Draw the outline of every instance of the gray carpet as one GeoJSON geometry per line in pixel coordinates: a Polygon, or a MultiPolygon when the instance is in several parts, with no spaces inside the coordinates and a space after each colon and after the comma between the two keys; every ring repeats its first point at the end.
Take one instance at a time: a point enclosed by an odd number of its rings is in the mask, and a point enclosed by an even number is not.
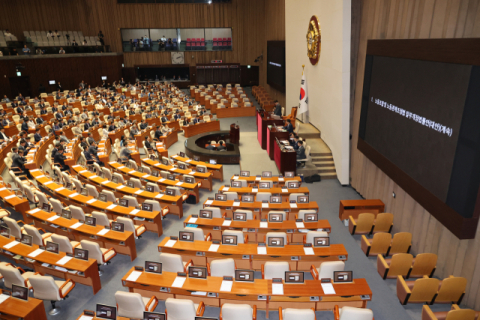
{"type": "MultiPolygon", "coordinates": [[[[348,230],[338,218],[339,201],[343,199],[358,199],[362,198],[350,187],[344,187],[336,180],[327,180],[312,184],[305,184],[310,190],[311,201],[318,201],[322,218],[329,220],[332,227],[331,239],[332,243],[343,243],[349,254],[349,259],[346,264],[346,270],[353,270],[354,278],[366,278],[373,292],[373,299],[367,306],[374,310],[375,319],[382,319],[396,320],[413,319],[420,320],[422,305],[410,305],[406,307],[400,305],[395,293],[395,283],[390,280],[385,282],[377,273],[374,258],[367,258],[360,249],[357,238],[350,236],[348,230]]],[[[177,235],[183,225],[176,215],[168,215],[163,222],[164,235],[159,238],[154,233],[146,232],[136,243],[138,256],[135,261],[131,262],[128,256],[117,255],[108,266],[101,266],[105,274],[101,277],[102,289],[93,297],[91,287],[77,284],[67,300],[57,303],[62,309],[61,315],[49,316],[48,319],[76,319],[84,309],[94,310],[97,303],[115,305],[114,293],[119,290],[126,291],[121,284],[121,279],[131,267],[136,265],[143,266],[145,260],[153,260],[158,255],[157,246],[164,236],[177,235]]],[[[225,183],[214,180],[213,192],[200,191],[201,198],[199,204],[194,205],[184,204],[184,215],[197,214],[207,196],[212,196],[221,185],[228,183],[228,179],[240,170],[239,165],[225,165],[224,170],[225,183]]],[[[254,141],[241,148],[248,147],[255,151],[251,154],[242,155],[242,163],[246,166],[241,169],[251,171],[251,174],[258,174],[271,167],[271,161],[255,161],[255,159],[243,159],[243,157],[254,157],[254,152],[259,152],[260,147],[258,143],[254,141]]],[[[228,130],[231,123],[239,123],[241,130],[241,144],[242,142],[242,133],[255,132],[256,128],[254,116],[246,118],[235,118],[221,119],[221,130],[228,130]]],[[[179,134],[179,141],[169,148],[169,155],[184,150],[184,139],[183,134],[179,134]]],[[[205,316],[218,317],[219,313],[219,308],[206,307],[205,316]]],[[[317,312],[317,320],[333,319],[333,312],[317,312]]],[[[434,310],[448,310],[450,305],[434,306],[434,310]]],[[[274,320],[278,319],[278,312],[273,310],[270,314],[270,319],[274,320]]],[[[265,312],[258,310],[258,319],[262,320],[266,319],[265,312]]],[[[164,304],[162,300],[155,311],[164,312],[164,304]]],[[[50,303],[46,301],[45,306],[47,312],[51,309],[50,303]]],[[[15,219],[22,219],[18,213],[14,213],[15,219]]],[[[8,260],[1,256],[0,261],[8,260]]]]}

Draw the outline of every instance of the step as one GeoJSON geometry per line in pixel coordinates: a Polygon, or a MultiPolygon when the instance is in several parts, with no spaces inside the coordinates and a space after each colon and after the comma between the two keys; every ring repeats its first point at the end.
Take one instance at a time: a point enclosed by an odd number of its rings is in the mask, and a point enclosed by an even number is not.
{"type": "Polygon", "coordinates": [[[319,174],[320,173],[336,173],[336,169],[333,167],[319,167],[317,166],[319,174]]]}
{"type": "Polygon", "coordinates": [[[322,157],[313,157],[312,155],[311,160],[312,158],[312,162],[330,162],[334,163],[333,158],[333,157],[324,156],[322,157]]]}
{"type": "Polygon", "coordinates": [[[330,152],[312,152],[310,153],[311,157],[333,157],[332,153],[330,152]]]}
{"type": "Polygon", "coordinates": [[[327,161],[323,162],[313,162],[313,164],[317,167],[333,167],[334,169],[334,162],[332,161],[327,161]]]}
{"type": "Polygon", "coordinates": [[[322,180],[332,179],[336,179],[337,178],[336,174],[324,173],[319,173],[319,176],[320,174],[322,180]]]}

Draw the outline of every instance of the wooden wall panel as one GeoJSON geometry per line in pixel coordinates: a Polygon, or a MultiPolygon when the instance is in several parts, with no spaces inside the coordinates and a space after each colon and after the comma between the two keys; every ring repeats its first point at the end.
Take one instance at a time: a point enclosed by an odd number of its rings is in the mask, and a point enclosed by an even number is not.
{"type": "Polygon", "coordinates": [[[362,0],[362,16],[357,58],[353,120],[351,124],[352,136],[351,163],[351,184],[359,193],[368,198],[380,198],[386,203],[386,211],[394,213],[394,232],[405,231],[412,232],[413,236],[412,253],[430,252],[438,254],[438,259],[436,277],[446,277],[450,275],[467,277],[468,285],[464,302],[469,306],[478,310],[480,306],[480,226],[477,230],[477,238],[470,240],[459,240],[361,153],[357,149],[358,134],[367,40],[377,39],[438,38],[480,37],[480,6],[478,0],[362,0]],[[392,198],[392,192],[396,192],[396,198],[392,198]]]}

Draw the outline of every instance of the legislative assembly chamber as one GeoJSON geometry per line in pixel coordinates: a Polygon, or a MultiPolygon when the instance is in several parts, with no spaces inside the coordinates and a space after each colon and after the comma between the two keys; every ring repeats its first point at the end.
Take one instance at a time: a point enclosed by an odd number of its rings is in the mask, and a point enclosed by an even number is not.
{"type": "Polygon", "coordinates": [[[480,0],[14,0],[0,3],[0,319],[11,320],[408,320],[480,320],[480,304],[480,184],[480,0]]]}

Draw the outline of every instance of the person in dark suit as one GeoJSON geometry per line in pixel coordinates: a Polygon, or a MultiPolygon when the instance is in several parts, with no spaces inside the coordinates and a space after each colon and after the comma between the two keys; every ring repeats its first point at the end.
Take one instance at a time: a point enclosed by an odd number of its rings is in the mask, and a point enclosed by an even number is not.
{"type": "Polygon", "coordinates": [[[95,139],[94,141],[91,131],[90,133],[89,131],[87,139],[87,143],[91,146],[95,143],[95,139]]]}
{"type": "Polygon", "coordinates": [[[209,144],[206,148],[206,149],[211,150],[215,150],[215,147],[211,144],[209,144]]]}
{"type": "Polygon", "coordinates": [[[20,146],[18,148],[19,152],[21,149],[24,153],[25,154],[29,153],[28,152],[31,148],[27,146],[27,141],[25,139],[21,139],[23,140],[20,140],[20,146]]]}
{"type": "Polygon", "coordinates": [[[181,119],[181,117],[179,113],[175,113],[174,116],[174,118],[176,121],[181,119]]]}
{"type": "Polygon", "coordinates": [[[164,123],[168,121],[168,119],[165,115],[161,117],[161,122],[164,123]]]}
{"type": "Polygon", "coordinates": [[[24,110],[21,106],[18,106],[16,109],[17,114],[23,114],[24,110]]]}
{"type": "MultiPolygon", "coordinates": [[[[60,82],[57,82],[57,91],[63,91],[62,86],[60,82]]],[[[57,94],[58,96],[58,93],[57,94]]]]}
{"type": "Polygon", "coordinates": [[[140,125],[140,129],[143,130],[147,128],[148,126],[148,124],[144,121],[146,120],[142,120],[140,125]]]}
{"type": "Polygon", "coordinates": [[[218,151],[222,151],[227,149],[226,148],[223,144],[223,141],[221,141],[220,140],[219,145],[217,148],[218,151]]]}
{"type": "Polygon", "coordinates": [[[43,119],[40,115],[37,115],[36,121],[35,119],[36,124],[40,124],[39,125],[43,124],[44,120],[43,119]]]}
{"type": "MultiPolygon", "coordinates": [[[[297,141],[298,146],[298,150],[296,150],[296,159],[298,160],[302,160],[306,159],[305,149],[303,145],[303,141],[297,141]]],[[[297,167],[301,165],[302,165],[302,163],[297,161],[297,167]]]]}
{"type": "Polygon", "coordinates": [[[96,145],[96,143],[97,142],[93,141],[88,149],[88,152],[93,156],[98,157],[98,156],[97,152],[98,153],[96,145]]]}
{"type": "MultiPolygon", "coordinates": [[[[14,168],[19,168],[26,175],[28,179],[33,179],[33,178],[30,173],[25,167],[25,162],[26,164],[27,160],[24,156],[24,154],[25,154],[23,150],[18,149],[17,153],[14,152],[13,156],[12,157],[12,163],[11,167],[14,168]]],[[[12,152],[13,150],[17,148],[13,148],[12,147],[12,152]]]]}
{"type": "Polygon", "coordinates": [[[41,142],[42,136],[40,134],[40,128],[36,128],[36,131],[34,135],[35,142],[38,143],[40,140],[41,142]]]}
{"type": "Polygon", "coordinates": [[[28,129],[28,125],[26,121],[24,121],[21,126],[21,130],[27,132],[28,132],[29,128],[28,129]]]}
{"type": "Polygon", "coordinates": [[[0,127],[0,141],[6,141],[8,140],[8,136],[7,136],[4,131],[4,127],[2,124],[0,127]]]}
{"type": "Polygon", "coordinates": [[[290,133],[294,133],[293,132],[294,129],[290,119],[287,119],[285,127],[286,131],[290,133]]]}
{"type": "Polygon", "coordinates": [[[197,116],[196,115],[193,119],[192,123],[193,123],[194,126],[196,124],[199,123],[199,120],[197,116]]]}
{"type": "Polygon", "coordinates": [[[59,146],[58,150],[55,155],[54,158],[54,163],[59,165],[61,171],[66,171],[70,170],[70,168],[67,164],[66,166],[65,162],[64,162],[66,158],[63,154],[64,150],[63,146],[59,146]]]}
{"type": "Polygon", "coordinates": [[[159,140],[162,135],[162,131],[160,126],[157,126],[156,128],[155,135],[155,139],[158,140],[159,140]]]}
{"type": "Polygon", "coordinates": [[[115,126],[114,122],[111,122],[111,123],[108,128],[108,131],[111,132],[116,130],[116,126],[115,126]]]}
{"type": "Polygon", "coordinates": [[[279,116],[283,115],[282,114],[282,111],[281,106],[277,100],[275,102],[274,115],[279,116]]]}
{"type": "Polygon", "coordinates": [[[88,144],[83,136],[80,136],[79,139],[80,146],[84,149],[82,150],[87,150],[89,146],[88,145],[88,144]]]}
{"type": "Polygon", "coordinates": [[[153,142],[151,136],[147,136],[145,139],[145,146],[149,152],[150,152],[154,151],[154,147],[152,145],[153,142]]]}
{"type": "Polygon", "coordinates": [[[130,135],[133,139],[132,140],[135,138],[133,137],[139,133],[139,131],[137,125],[135,124],[136,125],[132,125],[130,132],[130,135]]]}
{"type": "Polygon", "coordinates": [[[87,164],[91,164],[96,163],[101,167],[105,166],[104,165],[104,163],[99,159],[98,155],[90,153],[88,148],[88,150],[84,151],[85,159],[86,157],[87,164]]]}

